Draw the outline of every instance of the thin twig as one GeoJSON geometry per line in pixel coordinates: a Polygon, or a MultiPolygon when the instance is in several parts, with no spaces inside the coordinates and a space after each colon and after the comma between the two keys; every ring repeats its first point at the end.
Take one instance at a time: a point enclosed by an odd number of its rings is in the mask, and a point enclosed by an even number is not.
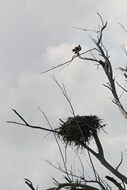
{"type": "MultiPolygon", "coordinates": [[[[116,82],[121,89],[126,92],[127,92],[127,90],[125,88],[127,84],[127,80],[124,87],[122,87],[116,80],[116,82]]],[[[122,93],[120,97],[119,98],[121,97],[123,93],[122,93]]]]}
{"type": "Polygon", "coordinates": [[[96,181],[97,179],[97,173],[94,166],[91,156],[89,151],[87,151],[89,158],[93,171],[95,178],[96,181]]]}
{"type": "Polygon", "coordinates": [[[69,98],[64,84],[63,83],[63,88],[56,79],[54,75],[52,75],[52,78],[61,90],[63,94],[70,106],[73,116],[75,116],[75,112],[71,102],[69,98]]]}
{"type": "Polygon", "coordinates": [[[127,30],[122,24],[118,23],[123,29],[126,33],[127,31],[127,30]]]}
{"type": "MultiPolygon", "coordinates": [[[[65,160],[63,155],[62,150],[58,141],[55,133],[53,133],[55,139],[58,146],[59,150],[63,163],[66,173],[69,179],[69,177],[68,172],[65,160]]],[[[39,108],[39,109],[44,116],[51,129],[51,131],[52,129],[53,131],[52,126],[49,121],[47,117],[43,111],[39,108]]]]}
{"type": "Polygon", "coordinates": [[[43,71],[40,73],[38,74],[43,74],[53,70],[60,67],[64,66],[68,64],[69,65],[73,60],[73,59],[77,57],[77,55],[73,55],[75,56],[72,56],[71,60],[68,61],[61,64],[59,64],[47,70],[43,71]]]}
{"type": "Polygon", "coordinates": [[[25,182],[30,188],[31,190],[35,190],[35,188],[34,188],[32,183],[29,179],[25,178],[24,177],[25,182]]]}
{"type": "Polygon", "coordinates": [[[36,129],[44,130],[47,131],[57,133],[59,132],[51,129],[48,129],[43,127],[31,125],[29,124],[27,125],[19,122],[11,121],[7,121],[7,123],[19,125],[31,128],[36,129]]]}
{"type": "Polygon", "coordinates": [[[12,109],[15,113],[26,125],[27,127],[29,125],[21,115],[14,109],[12,109]]]}
{"type": "Polygon", "coordinates": [[[122,163],[123,161],[123,155],[121,151],[121,158],[120,162],[116,168],[117,171],[118,169],[122,163]]]}
{"type": "Polygon", "coordinates": [[[74,151],[80,162],[82,170],[82,177],[85,178],[84,169],[82,161],[80,157],[76,151],[72,148],[73,152],[74,151]]]}
{"type": "Polygon", "coordinates": [[[93,49],[90,49],[84,52],[80,53],[77,54],[72,56],[72,58],[68,61],[65,62],[61,64],[59,64],[53,67],[41,72],[41,73],[38,74],[43,74],[51,71],[60,67],[63,67],[61,70],[67,66],[70,65],[73,60],[78,57],[82,55],[86,54],[91,51],[95,50],[95,48],[91,48],[93,49]]]}

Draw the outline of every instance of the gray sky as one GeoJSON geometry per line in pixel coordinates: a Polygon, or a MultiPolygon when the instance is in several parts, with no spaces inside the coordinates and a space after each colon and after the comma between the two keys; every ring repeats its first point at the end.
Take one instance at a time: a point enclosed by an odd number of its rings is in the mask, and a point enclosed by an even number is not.
{"type": "MultiPolygon", "coordinates": [[[[12,112],[12,108],[16,109],[28,122],[45,127],[50,128],[38,108],[38,105],[45,113],[54,128],[59,126],[59,118],[64,119],[71,115],[69,106],[66,100],[63,96],[59,88],[52,79],[51,76],[53,73],[60,84],[64,83],[69,96],[71,99],[76,114],[83,115],[95,114],[104,119],[104,123],[108,124],[106,128],[108,135],[102,132],[100,137],[104,145],[106,157],[115,168],[120,161],[120,152],[123,151],[125,161],[127,156],[127,149],[126,144],[127,134],[126,121],[121,115],[118,109],[111,101],[112,95],[103,85],[107,80],[102,70],[97,68],[95,64],[90,62],[86,62],[77,59],[67,67],[62,70],[58,69],[48,73],[41,75],[39,73],[56,65],[64,62],[68,60],[72,57],[72,48],[79,44],[81,45],[84,51],[94,46],[86,33],[73,27],[96,29],[100,21],[96,13],[99,12],[108,23],[104,36],[104,43],[109,50],[110,58],[115,69],[119,66],[124,67],[126,64],[127,58],[124,54],[120,45],[127,42],[127,34],[118,23],[120,23],[127,27],[126,22],[127,13],[126,9],[127,5],[127,0],[118,1],[114,0],[101,1],[103,0],[91,0],[81,1],[71,0],[67,1],[53,0],[0,0],[0,83],[0,103],[1,107],[0,112],[1,117],[0,122],[1,131],[0,136],[0,149],[1,153],[0,164],[0,189],[4,190],[9,189],[16,190],[29,189],[24,183],[23,178],[29,178],[34,184],[39,186],[39,189],[43,189],[52,185],[52,176],[60,181],[63,180],[62,174],[49,165],[45,160],[46,159],[56,164],[56,161],[62,162],[55,140],[51,134],[44,138],[47,133],[43,131],[38,131],[15,125],[7,124],[6,120],[20,121],[18,117],[12,112]]],[[[115,71],[116,78],[124,85],[125,81],[123,77],[117,69],[115,71]]],[[[99,172],[104,176],[107,174],[103,167],[95,160],[99,172]]],[[[126,98],[126,94],[124,94],[121,99],[126,108],[127,107],[126,98]]],[[[127,167],[124,161],[120,171],[127,171],[127,167]]],[[[85,164],[85,171],[90,170],[86,162],[85,164]]],[[[72,153],[70,157],[74,162],[79,161],[73,158],[72,153]]],[[[68,162],[71,162],[68,156],[68,162]]],[[[90,33],[91,37],[94,34],[90,33]]]]}

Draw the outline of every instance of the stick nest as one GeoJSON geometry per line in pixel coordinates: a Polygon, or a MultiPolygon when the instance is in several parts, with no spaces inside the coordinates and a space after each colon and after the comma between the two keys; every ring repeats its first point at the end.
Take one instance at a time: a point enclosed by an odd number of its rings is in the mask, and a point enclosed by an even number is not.
{"type": "Polygon", "coordinates": [[[77,146],[78,149],[81,145],[82,147],[82,142],[86,143],[90,143],[89,142],[93,136],[93,132],[97,132],[96,133],[102,128],[106,125],[104,123],[102,126],[102,120],[98,117],[94,115],[89,115],[91,116],[82,116],[68,117],[68,118],[65,122],[60,119],[60,127],[56,129],[58,133],[58,137],[61,138],[62,138],[63,143],[65,143],[67,145],[72,145],[77,146]]]}

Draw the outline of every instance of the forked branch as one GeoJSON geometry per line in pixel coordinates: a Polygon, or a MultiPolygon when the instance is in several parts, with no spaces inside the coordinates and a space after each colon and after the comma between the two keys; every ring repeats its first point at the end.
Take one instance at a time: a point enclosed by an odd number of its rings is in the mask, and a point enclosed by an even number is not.
{"type": "Polygon", "coordinates": [[[24,123],[17,122],[13,121],[7,121],[7,123],[19,125],[31,128],[35,129],[44,130],[49,132],[53,132],[56,133],[58,132],[52,129],[49,129],[42,127],[29,124],[28,125],[28,121],[27,123],[24,118],[14,109],[12,109],[14,112],[24,123]]]}

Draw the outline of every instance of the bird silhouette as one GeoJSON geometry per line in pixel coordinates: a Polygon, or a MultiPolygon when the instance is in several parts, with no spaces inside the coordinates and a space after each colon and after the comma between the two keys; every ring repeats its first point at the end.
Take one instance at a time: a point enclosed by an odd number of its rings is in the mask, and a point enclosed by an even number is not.
{"type": "Polygon", "coordinates": [[[73,50],[72,48],[72,52],[74,52],[74,54],[79,54],[79,50],[80,52],[81,50],[82,49],[80,45],[76,46],[73,50]]]}

